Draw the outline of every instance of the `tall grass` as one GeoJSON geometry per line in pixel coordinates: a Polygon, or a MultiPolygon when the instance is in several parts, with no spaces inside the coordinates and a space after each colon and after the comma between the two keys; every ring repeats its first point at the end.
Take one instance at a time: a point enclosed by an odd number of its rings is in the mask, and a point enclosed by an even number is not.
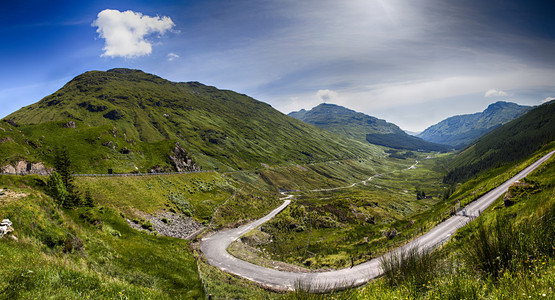
{"type": "Polygon", "coordinates": [[[473,236],[473,241],[466,246],[467,257],[469,265],[474,266],[475,270],[486,276],[491,276],[494,280],[508,271],[517,271],[527,267],[534,262],[555,254],[555,206],[551,206],[538,218],[523,221],[519,224],[515,224],[513,220],[508,217],[503,217],[497,216],[492,224],[487,227],[483,222],[479,222],[476,233],[473,236]]]}
{"type": "Polygon", "coordinates": [[[354,299],[356,292],[354,288],[348,288],[354,284],[346,282],[344,285],[339,284],[335,285],[317,284],[311,281],[307,282],[299,281],[295,281],[294,286],[294,291],[286,295],[285,299],[304,300],[332,299],[354,299]]]}
{"type": "Polygon", "coordinates": [[[439,253],[435,252],[428,248],[424,249],[420,249],[416,247],[411,248],[383,256],[380,261],[385,280],[389,286],[393,287],[408,284],[417,291],[423,290],[427,285],[435,277],[441,262],[439,253]]]}

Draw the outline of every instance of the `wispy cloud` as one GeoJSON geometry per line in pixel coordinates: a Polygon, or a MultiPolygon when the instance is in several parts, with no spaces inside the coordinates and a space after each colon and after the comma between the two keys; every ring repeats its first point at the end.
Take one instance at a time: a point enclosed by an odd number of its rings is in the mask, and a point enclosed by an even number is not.
{"type": "Polygon", "coordinates": [[[157,16],[155,17],[146,16],[139,12],[135,12],[130,10],[122,12],[117,10],[105,9],[98,14],[96,19],[91,25],[97,28],[97,32],[101,38],[105,39],[105,44],[103,56],[132,58],[141,56],[148,55],[152,52],[152,43],[145,39],[149,35],[156,33],[163,34],[175,26],[171,18],[166,16],[162,17],[157,16]]]}
{"type": "Polygon", "coordinates": [[[546,97],[543,101],[542,99],[542,103],[545,103],[555,100],[555,97],[546,97]]]}
{"type": "Polygon", "coordinates": [[[326,90],[319,90],[316,94],[319,99],[324,102],[327,102],[337,100],[338,96],[338,93],[332,90],[324,89],[326,90]]]}
{"type": "Polygon", "coordinates": [[[168,57],[168,61],[172,61],[180,57],[178,54],[172,53],[170,53],[166,56],[168,57]]]}
{"type": "Polygon", "coordinates": [[[509,95],[504,91],[502,90],[493,89],[489,89],[491,90],[486,91],[484,96],[487,97],[505,97],[509,95]]]}

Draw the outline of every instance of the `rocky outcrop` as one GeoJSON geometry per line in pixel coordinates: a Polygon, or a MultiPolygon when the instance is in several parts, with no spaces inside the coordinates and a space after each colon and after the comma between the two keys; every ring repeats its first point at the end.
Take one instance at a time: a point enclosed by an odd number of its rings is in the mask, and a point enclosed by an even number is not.
{"type": "Polygon", "coordinates": [[[18,161],[18,162],[4,166],[0,168],[0,174],[13,174],[26,175],[33,174],[44,175],[48,175],[52,173],[52,169],[44,166],[42,162],[35,163],[31,163],[24,161],[18,161]]]}
{"type": "Polygon", "coordinates": [[[178,172],[196,171],[200,171],[200,167],[198,167],[195,163],[188,155],[187,151],[177,142],[173,151],[169,156],[174,167],[178,172]]]}
{"type": "Polygon", "coordinates": [[[1,139],[0,140],[0,144],[6,143],[7,142],[14,143],[14,140],[12,138],[8,137],[5,138],[1,139]]]}
{"type": "Polygon", "coordinates": [[[14,230],[12,226],[12,222],[8,219],[5,219],[0,222],[0,238],[2,238],[6,236],[10,237],[13,239],[17,240],[17,238],[12,234],[14,230]]]}
{"type": "Polygon", "coordinates": [[[519,198],[523,198],[524,195],[531,194],[537,192],[537,184],[524,181],[517,181],[510,185],[503,199],[504,205],[506,207],[512,206],[519,198]]]}
{"type": "Polygon", "coordinates": [[[66,128],[75,128],[76,126],[76,125],[75,121],[70,121],[67,123],[63,124],[63,127],[66,128]]]}

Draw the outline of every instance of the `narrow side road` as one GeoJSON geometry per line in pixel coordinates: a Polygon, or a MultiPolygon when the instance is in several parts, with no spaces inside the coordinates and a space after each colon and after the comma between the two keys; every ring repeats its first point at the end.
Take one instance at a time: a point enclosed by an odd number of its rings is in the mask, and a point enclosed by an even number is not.
{"type": "MultiPolygon", "coordinates": [[[[230,244],[247,232],[257,227],[271,219],[287,206],[291,201],[284,197],[284,203],[266,216],[251,223],[233,229],[223,230],[209,237],[203,239],[200,244],[200,248],[210,264],[230,273],[237,275],[271,288],[279,290],[292,290],[297,286],[305,286],[317,291],[323,291],[361,285],[381,274],[380,263],[380,257],[350,268],[318,273],[299,273],[279,271],[262,267],[236,258],[229,254],[226,249],[230,244]]],[[[422,249],[436,247],[447,240],[460,228],[464,226],[473,219],[463,215],[455,215],[435,227],[425,234],[401,247],[394,250],[387,255],[415,247],[422,249]]],[[[468,211],[473,211],[480,214],[508,189],[512,183],[525,177],[553,155],[555,151],[552,151],[504,183],[467,206],[468,211]]]]}

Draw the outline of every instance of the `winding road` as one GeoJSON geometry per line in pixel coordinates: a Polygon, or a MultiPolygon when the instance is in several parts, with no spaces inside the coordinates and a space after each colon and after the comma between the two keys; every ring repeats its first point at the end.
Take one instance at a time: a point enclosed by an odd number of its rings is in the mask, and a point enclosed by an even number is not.
{"type": "MultiPolygon", "coordinates": [[[[291,202],[290,197],[283,198],[284,203],[267,215],[251,223],[232,229],[223,230],[203,239],[200,244],[200,248],[210,264],[222,270],[242,277],[277,290],[293,290],[298,286],[309,287],[314,291],[326,291],[361,285],[381,274],[380,257],[371,260],[353,267],[333,271],[310,273],[300,273],[280,271],[259,266],[239,259],[229,254],[226,250],[231,243],[246,233],[271,219],[286,207],[291,202]]],[[[462,211],[436,226],[428,232],[401,247],[394,250],[386,255],[394,254],[404,250],[416,247],[423,249],[434,248],[448,240],[458,229],[464,226],[480,214],[507,190],[511,184],[525,177],[552,156],[555,152],[552,151],[529,166],[507,181],[470,204],[462,211]]]]}

